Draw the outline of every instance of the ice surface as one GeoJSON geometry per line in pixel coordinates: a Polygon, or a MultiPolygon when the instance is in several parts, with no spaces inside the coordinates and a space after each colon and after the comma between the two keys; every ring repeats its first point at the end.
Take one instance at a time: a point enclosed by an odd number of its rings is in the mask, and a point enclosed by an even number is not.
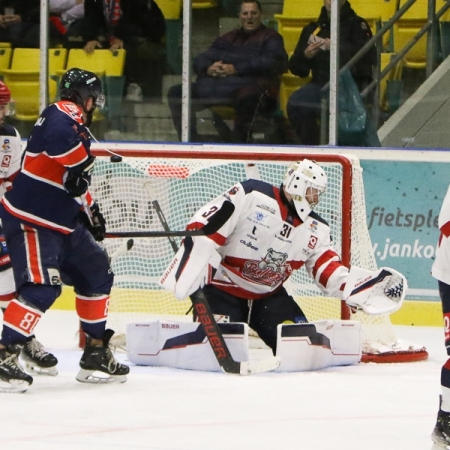
{"type": "MultiPolygon", "coordinates": [[[[372,363],[346,367],[331,368],[317,372],[260,374],[248,377],[218,373],[206,373],[173,369],[132,366],[128,381],[121,385],[85,385],[75,380],[81,352],[77,347],[77,318],[74,312],[50,310],[41,320],[36,330],[37,338],[59,358],[59,375],[55,377],[34,376],[34,383],[25,394],[0,394],[1,418],[0,449],[60,450],[83,449],[222,450],[415,450],[432,449],[430,434],[435,423],[440,389],[440,369],[446,358],[442,328],[420,327],[395,327],[399,337],[426,345],[430,355],[428,361],[415,363],[378,365],[372,363]]],[[[118,359],[125,363],[126,354],[117,354],[118,359]]]]}

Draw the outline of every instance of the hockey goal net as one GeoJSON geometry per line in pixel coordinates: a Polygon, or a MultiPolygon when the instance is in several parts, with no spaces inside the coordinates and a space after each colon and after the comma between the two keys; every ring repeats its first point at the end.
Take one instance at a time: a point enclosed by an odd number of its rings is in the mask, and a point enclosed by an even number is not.
{"type": "MultiPolygon", "coordinates": [[[[356,157],[322,153],[296,153],[284,151],[268,153],[263,151],[239,152],[196,150],[149,150],[119,149],[114,151],[124,156],[121,162],[113,163],[105,150],[98,149],[93,151],[97,158],[93,179],[93,193],[107,222],[108,232],[145,231],[163,231],[162,227],[151,201],[158,200],[171,230],[184,230],[186,223],[200,207],[238,182],[250,178],[258,178],[277,186],[281,184],[286,168],[290,162],[305,158],[314,160],[324,168],[328,177],[328,187],[315,210],[329,223],[334,243],[345,265],[353,265],[368,269],[376,269],[376,264],[367,227],[362,170],[356,157]],[[154,197],[150,198],[148,184],[154,197]]],[[[126,324],[158,317],[192,320],[189,300],[179,301],[157,283],[173,256],[173,248],[167,238],[135,238],[132,249],[112,262],[115,280],[111,296],[108,326],[115,330],[117,336],[125,336],[126,324]]],[[[371,316],[357,312],[352,319],[361,321],[363,333],[363,361],[413,361],[427,358],[425,348],[398,340],[388,316],[371,316]]],[[[326,298],[302,268],[292,275],[285,286],[299,303],[309,321],[331,318],[349,318],[349,311],[344,302],[334,298],[326,298]]],[[[107,239],[104,244],[109,254],[113,254],[123,243],[124,239],[107,239]]],[[[182,238],[175,238],[179,246],[182,238]]]]}

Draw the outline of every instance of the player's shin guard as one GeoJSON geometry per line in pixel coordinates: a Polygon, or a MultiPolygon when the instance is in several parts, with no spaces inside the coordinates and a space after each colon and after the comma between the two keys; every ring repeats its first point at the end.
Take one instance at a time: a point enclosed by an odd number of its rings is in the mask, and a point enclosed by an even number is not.
{"type": "Polygon", "coordinates": [[[108,311],[109,301],[109,295],[85,296],[77,294],[76,299],[76,307],[77,313],[80,319],[82,331],[88,335],[95,339],[101,339],[105,331],[105,328],[108,311]]]}
{"type": "Polygon", "coordinates": [[[109,346],[109,342],[114,333],[112,330],[106,330],[101,338],[102,344],[94,344],[92,336],[86,335],[86,345],[80,363],[81,368],[76,378],[79,382],[94,383],[108,383],[115,382],[122,383],[126,381],[126,376],[129,372],[129,367],[116,361],[109,346]]]}
{"type": "Polygon", "coordinates": [[[4,313],[1,343],[7,347],[10,345],[18,343],[24,344],[27,338],[31,336],[35,327],[44,313],[21,298],[19,299],[15,299],[10,302],[4,313]]]}

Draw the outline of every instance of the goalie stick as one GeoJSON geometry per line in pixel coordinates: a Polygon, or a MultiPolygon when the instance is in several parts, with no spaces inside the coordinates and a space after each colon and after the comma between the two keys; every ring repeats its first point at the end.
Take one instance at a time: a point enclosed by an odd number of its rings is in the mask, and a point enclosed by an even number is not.
{"type": "MultiPolygon", "coordinates": [[[[208,339],[215,356],[222,370],[227,373],[245,375],[249,375],[271,371],[277,368],[280,364],[280,358],[276,357],[272,357],[256,361],[238,362],[234,360],[219,328],[210,307],[207,299],[201,289],[197,289],[190,297],[196,314],[208,339]]],[[[170,233],[170,229],[158,201],[153,197],[151,187],[149,183],[143,183],[152,200],[152,204],[166,233],[170,233]]],[[[168,234],[168,238],[175,253],[179,250],[175,241],[168,234]]]]}

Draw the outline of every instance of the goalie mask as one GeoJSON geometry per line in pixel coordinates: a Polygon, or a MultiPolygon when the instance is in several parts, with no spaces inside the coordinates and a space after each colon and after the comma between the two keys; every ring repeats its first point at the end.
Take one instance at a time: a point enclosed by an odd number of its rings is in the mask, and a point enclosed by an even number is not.
{"type": "Polygon", "coordinates": [[[285,192],[291,195],[296,210],[300,218],[305,221],[312,209],[318,204],[320,195],[326,190],[327,182],[327,177],[323,169],[316,163],[305,158],[303,161],[292,163],[288,168],[283,181],[285,192]]]}

